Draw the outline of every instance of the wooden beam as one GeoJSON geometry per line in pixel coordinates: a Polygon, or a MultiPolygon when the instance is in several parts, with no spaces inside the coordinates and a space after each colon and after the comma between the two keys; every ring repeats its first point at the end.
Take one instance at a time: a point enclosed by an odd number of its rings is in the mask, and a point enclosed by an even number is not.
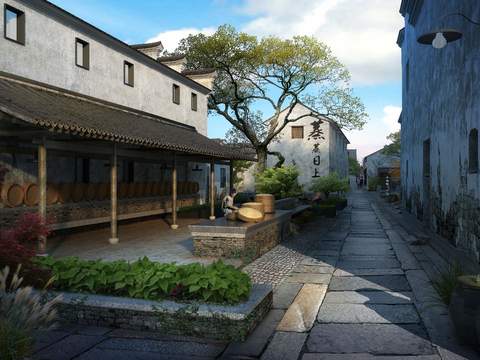
{"type": "MultiPolygon", "coordinates": [[[[46,157],[47,155],[46,151],[46,147],[44,143],[38,145],[38,176],[39,196],[38,211],[42,221],[46,221],[47,193],[47,172],[46,157]]],[[[40,236],[38,244],[38,254],[44,256],[47,252],[46,248],[47,244],[47,240],[45,236],[40,236]]]]}
{"type": "Polygon", "coordinates": [[[173,157],[172,172],[171,180],[172,182],[172,221],[171,228],[175,230],[176,229],[178,229],[177,218],[177,167],[176,156],[175,153],[173,157]]]}
{"type": "Polygon", "coordinates": [[[110,244],[116,244],[119,242],[118,233],[118,228],[117,205],[117,182],[118,176],[117,171],[118,173],[117,158],[117,145],[115,142],[113,145],[113,153],[111,157],[111,180],[111,226],[111,236],[109,240],[110,244]]]}
{"type": "Polygon", "coordinates": [[[210,163],[210,215],[209,219],[213,221],[214,219],[215,221],[215,163],[213,159],[212,159],[210,163]]]}

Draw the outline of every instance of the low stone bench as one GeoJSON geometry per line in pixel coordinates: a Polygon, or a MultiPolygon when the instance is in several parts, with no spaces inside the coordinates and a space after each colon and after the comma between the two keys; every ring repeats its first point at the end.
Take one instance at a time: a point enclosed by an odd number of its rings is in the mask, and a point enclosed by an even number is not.
{"type": "Polygon", "coordinates": [[[157,331],[163,334],[190,336],[222,340],[244,340],[249,333],[258,325],[269,311],[272,305],[272,285],[254,284],[249,299],[245,302],[233,306],[198,303],[182,303],[171,301],[153,301],[138,299],[75,293],[62,293],[52,292],[51,295],[62,294],[62,299],[56,307],[62,322],[88,325],[114,327],[127,329],[157,331]]]}

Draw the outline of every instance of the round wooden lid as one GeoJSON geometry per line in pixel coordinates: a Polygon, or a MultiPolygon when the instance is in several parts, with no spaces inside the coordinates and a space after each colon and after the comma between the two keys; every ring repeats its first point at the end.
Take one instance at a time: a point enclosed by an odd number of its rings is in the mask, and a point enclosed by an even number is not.
{"type": "Polygon", "coordinates": [[[256,209],[248,207],[243,207],[238,210],[238,214],[237,214],[239,219],[246,222],[258,222],[262,220],[263,216],[262,212],[256,209]]]}

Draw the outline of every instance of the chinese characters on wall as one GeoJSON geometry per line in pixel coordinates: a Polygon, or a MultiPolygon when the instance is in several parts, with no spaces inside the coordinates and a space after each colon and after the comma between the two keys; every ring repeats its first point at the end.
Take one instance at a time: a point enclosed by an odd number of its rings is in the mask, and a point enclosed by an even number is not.
{"type": "Polygon", "coordinates": [[[308,140],[312,139],[316,142],[313,145],[312,154],[313,152],[312,167],[312,178],[316,178],[320,177],[320,163],[321,163],[319,143],[320,140],[324,139],[323,132],[320,125],[324,122],[318,119],[311,123],[312,127],[312,131],[309,135],[308,140]]]}

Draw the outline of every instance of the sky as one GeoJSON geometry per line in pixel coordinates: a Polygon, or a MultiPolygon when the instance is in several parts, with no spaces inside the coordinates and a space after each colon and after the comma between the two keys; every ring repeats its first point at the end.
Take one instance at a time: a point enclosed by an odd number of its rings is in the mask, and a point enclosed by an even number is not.
{"type": "MultiPolygon", "coordinates": [[[[403,26],[403,19],[399,13],[400,0],[135,0],[50,0],[59,6],[127,43],[140,43],[161,40],[166,50],[173,51],[180,39],[199,32],[210,34],[221,24],[230,24],[243,31],[259,36],[273,35],[286,38],[296,35],[310,35],[330,46],[334,54],[350,71],[352,78],[351,83],[355,94],[361,98],[369,115],[369,119],[362,131],[344,131],[351,142],[349,148],[357,148],[359,160],[387,144],[386,135],[399,129],[397,121],[401,111],[401,77],[400,50],[396,44],[397,33],[403,26]]],[[[229,127],[229,123],[219,117],[210,117],[207,135],[213,138],[223,138],[229,127]]]]}

